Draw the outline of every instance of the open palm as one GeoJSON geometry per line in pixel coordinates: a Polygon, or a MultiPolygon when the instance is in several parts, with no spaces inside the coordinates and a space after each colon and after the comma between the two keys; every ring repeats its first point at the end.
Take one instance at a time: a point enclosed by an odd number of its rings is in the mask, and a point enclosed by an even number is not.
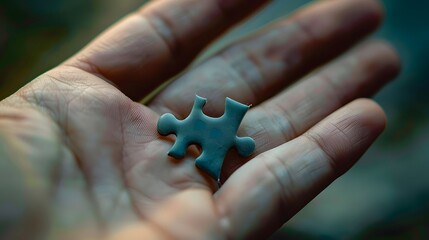
{"type": "Polygon", "coordinates": [[[3,176],[9,176],[2,186],[9,193],[2,201],[21,206],[26,210],[8,217],[11,226],[6,236],[17,238],[102,238],[135,239],[170,238],[190,239],[225,238],[261,238],[275,231],[330,183],[352,166],[383,130],[385,123],[383,111],[371,100],[357,98],[370,96],[396,75],[399,67],[397,56],[386,43],[372,41],[364,44],[308,75],[313,70],[335,58],[376,28],[381,18],[381,7],[373,0],[327,0],[316,3],[286,19],[279,21],[251,36],[235,43],[178,77],[145,105],[135,102],[145,97],[169,79],[181,72],[211,40],[267,2],[262,0],[242,1],[159,0],[151,3],[114,26],[80,52],[59,66],[39,77],[0,103],[0,136],[3,176]],[[199,153],[197,149],[189,148],[189,155],[179,161],[166,155],[174,142],[174,137],[162,137],[157,133],[156,124],[160,115],[168,111],[181,119],[189,114],[196,93],[209,99],[204,111],[207,115],[218,116],[223,113],[225,96],[253,106],[244,119],[238,134],[253,137],[256,142],[256,151],[249,159],[241,159],[232,150],[222,167],[222,187],[195,167],[194,160],[199,153]]]}

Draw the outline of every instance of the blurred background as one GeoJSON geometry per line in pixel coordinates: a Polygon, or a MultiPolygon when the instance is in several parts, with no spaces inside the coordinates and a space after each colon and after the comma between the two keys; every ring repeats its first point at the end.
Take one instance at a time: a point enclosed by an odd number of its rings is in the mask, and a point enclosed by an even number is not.
{"type": "MultiPolygon", "coordinates": [[[[372,37],[387,39],[397,48],[403,60],[403,70],[400,77],[381,91],[375,98],[387,112],[389,122],[387,130],[358,164],[349,172],[333,184],[271,238],[274,239],[429,239],[429,66],[426,58],[429,54],[429,1],[416,1],[382,0],[386,9],[386,20],[380,30],[372,37]]],[[[124,15],[136,9],[146,1],[140,0],[0,0],[0,99],[4,98],[38,75],[60,63],[73,54],[104,29],[124,15]]],[[[286,15],[310,1],[300,0],[289,1],[281,0],[274,0],[270,5],[247,22],[233,30],[208,50],[205,55],[209,54],[229,42],[278,18],[286,15]]]]}

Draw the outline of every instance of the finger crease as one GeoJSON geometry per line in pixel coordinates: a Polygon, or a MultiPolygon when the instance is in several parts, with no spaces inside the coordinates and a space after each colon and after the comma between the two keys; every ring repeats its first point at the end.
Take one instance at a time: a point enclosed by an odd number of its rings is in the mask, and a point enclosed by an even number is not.
{"type": "MultiPolygon", "coordinates": [[[[254,101],[258,99],[256,93],[257,91],[261,91],[260,90],[259,86],[253,86],[253,84],[250,84],[248,80],[251,80],[248,78],[243,74],[241,72],[234,64],[230,62],[228,58],[223,54],[220,54],[219,56],[226,64],[232,72],[236,77],[239,80],[243,83],[242,85],[248,89],[248,93],[250,93],[250,99],[252,99],[254,101]]],[[[258,65],[257,67],[252,61],[248,61],[257,69],[258,69],[258,65]]],[[[260,73],[259,69],[258,72],[259,73],[260,73]]],[[[248,59],[250,58],[245,58],[248,59]]]]}
{"type": "Polygon", "coordinates": [[[286,190],[288,185],[283,182],[281,178],[275,169],[277,168],[272,165],[280,165],[281,169],[285,176],[287,176],[289,180],[289,187],[293,188],[293,179],[289,170],[287,166],[285,166],[284,162],[276,156],[272,156],[271,158],[266,158],[262,161],[264,165],[272,177],[279,187],[279,193],[281,201],[281,206],[287,205],[285,204],[289,202],[288,199],[292,200],[295,199],[291,190],[289,195],[286,194],[286,190]],[[273,163],[267,162],[269,161],[265,159],[271,159],[273,163]],[[274,164],[277,163],[279,164],[274,164]]]}
{"type": "Polygon", "coordinates": [[[315,133],[311,133],[309,132],[304,135],[310,142],[311,142],[317,146],[322,152],[324,156],[325,156],[335,175],[339,176],[341,172],[337,162],[335,156],[327,151],[324,143],[323,142],[323,138],[319,135],[315,133]]]}
{"type": "Polygon", "coordinates": [[[136,15],[138,16],[149,25],[149,26],[162,41],[166,47],[170,55],[173,59],[177,59],[178,51],[179,48],[180,50],[180,46],[178,38],[174,31],[172,29],[172,25],[167,21],[165,17],[164,17],[160,14],[153,12],[151,18],[147,17],[142,13],[137,13],[136,15]],[[163,34],[163,33],[160,29],[160,25],[165,29],[167,30],[169,34],[163,34]],[[157,24],[156,24],[150,19],[157,19],[157,24]],[[167,35],[171,35],[168,38],[167,35]]]}
{"type": "MultiPolygon", "coordinates": [[[[333,97],[336,104],[336,106],[341,106],[345,104],[345,103],[349,101],[346,99],[346,95],[340,93],[344,92],[345,91],[340,91],[338,90],[338,86],[334,84],[333,78],[329,73],[328,71],[332,69],[330,68],[328,69],[323,71],[318,74],[318,78],[328,86],[332,93],[333,94],[329,95],[333,97]]],[[[353,66],[349,66],[352,64],[348,61],[343,61],[339,64],[336,64],[335,68],[344,69],[353,69],[353,66]]],[[[331,71],[334,72],[336,71],[331,71]]]]}
{"type": "Polygon", "coordinates": [[[284,141],[288,141],[297,137],[299,133],[296,127],[294,122],[291,120],[292,118],[288,110],[283,107],[281,103],[275,103],[274,107],[278,109],[283,117],[284,118],[280,120],[282,120],[283,124],[282,124],[276,121],[275,124],[279,127],[284,139],[284,141]]]}

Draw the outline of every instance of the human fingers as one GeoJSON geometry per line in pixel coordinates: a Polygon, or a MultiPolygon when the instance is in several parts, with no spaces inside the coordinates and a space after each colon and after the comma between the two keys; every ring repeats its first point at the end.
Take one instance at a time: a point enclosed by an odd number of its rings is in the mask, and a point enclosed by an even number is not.
{"type": "Polygon", "coordinates": [[[259,239],[272,233],[304,206],[328,185],[352,166],[368,148],[385,127],[385,115],[378,105],[370,100],[361,99],[353,102],[332,114],[303,135],[291,141],[258,156],[233,174],[215,195],[218,212],[221,218],[221,225],[230,238],[235,239],[251,238],[259,239]]]}
{"type": "MultiPolygon", "coordinates": [[[[242,122],[243,130],[241,134],[253,137],[257,143],[254,157],[258,154],[280,145],[302,134],[315,124],[342,106],[357,98],[371,96],[397,75],[400,67],[399,59],[395,51],[386,43],[379,41],[371,41],[366,43],[310,76],[305,78],[290,88],[285,90],[277,95],[252,109],[242,122]]],[[[247,159],[239,159],[232,155],[224,163],[222,180],[226,178],[247,161],[247,159]]]]}
{"type": "Polygon", "coordinates": [[[219,115],[224,111],[224,97],[230,97],[244,103],[255,105],[271,96],[310,71],[341,53],[376,28],[381,20],[382,8],[375,0],[352,0],[348,1],[336,0],[330,1],[319,1],[293,15],[266,28],[254,35],[232,45],[175,81],[157,96],[149,105],[159,113],[171,112],[180,117],[185,117],[189,112],[195,93],[209,99],[205,110],[208,114],[219,115]]]}
{"type": "Polygon", "coordinates": [[[196,0],[160,0],[150,2],[138,11],[126,17],[109,29],[75,56],[68,60],[65,64],[74,66],[99,75],[115,85],[130,98],[137,100],[149,93],[163,82],[184,68],[195,57],[198,52],[217,36],[239,21],[253,12],[268,0],[208,0],[204,1],[196,0]]]}

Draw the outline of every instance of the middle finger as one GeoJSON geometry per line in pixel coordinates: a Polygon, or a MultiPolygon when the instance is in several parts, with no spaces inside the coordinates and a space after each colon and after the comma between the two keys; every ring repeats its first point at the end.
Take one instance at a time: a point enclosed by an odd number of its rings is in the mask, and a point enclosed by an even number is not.
{"type": "Polygon", "coordinates": [[[201,95],[209,100],[204,110],[209,115],[219,115],[223,113],[225,97],[230,97],[241,102],[256,105],[315,68],[336,56],[375,29],[380,22],[382,9],[375,0],[332,0],[318,2],[300,11],[288,19],[281,21],[253,36],[231,46],[175,81],[157,96],[149,105],[159,113],[171,112],[180,118],[186,117],[192,105],[195,94],[201,95]]]}

